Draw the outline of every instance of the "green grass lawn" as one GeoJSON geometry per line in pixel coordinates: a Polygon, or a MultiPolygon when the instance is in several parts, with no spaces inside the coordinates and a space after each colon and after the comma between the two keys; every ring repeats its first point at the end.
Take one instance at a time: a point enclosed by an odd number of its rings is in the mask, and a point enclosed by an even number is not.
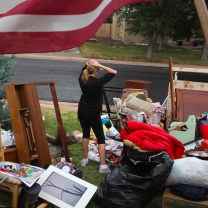
{"type": "MultiPolygon", "coordinates": [[[[83,167],[79,164],[82,159],[82,150],[81,145],[77,144],[69,146],[69,150],[70,150],[69,154],[72,159],[72,163],[78,168],[82,170],[83,170],[83,179],[97,186],[102,182],[105,177],[105,175],[99,173],[99,163],[93,161],[89,161],[87,167],[83,167]]],[[[81,131],[81,127],[77,118],[77,113],[73,111],[61,111],[61,113],[63,124],[65,129],[68,133],[72,134],[74,130],[76,130],[81,131]]],[[[56,135],[57,123],[54,110],[46,109],[42,109],[42,113],[45,118],[44,124],[45,124],[46,133],[54,136],[56,135]]],[[[162,206],[162,197],[156,197],[151,203],[148,207],[149,208],[161,208],[162,206]]],[[[100,208],[100,206],[96,204],[92,199],[86,208],[100,208]]]]}
{"type": "MultiPolygon", "coordinates": [[[[80,162],[82,159],[82,149],[80,144],[69,145],[69,154],[71,159],[72,157],[72,163],[78,168],[82,170],[83,170],[83,180],[87,181],[88,182],[97,186],[102,182],[105,177],[105,175],[99,173],[99,163],[93,161],[89,161],[88,165],[85,167],[80,166],[80,162]]],[[[81,131],[81,127],[77,118],[77,113],[73,111],[61,111],[61,113],[63,124],[65,129],[68,133],[72,134],[74,130],[76,130],[81,131]]],[[[46,133],[53,136],[56,136],[57,132],[57,122],[54,110],[48,109],[42,109],[42,114],[45,118],[44,124],[45,126],[46,133]]],[[[0,203],[5,205],[6,206],[11,206],[12,200],[11,194],[0,191],[0,203]]],[[[151,203],[148,207],[149,208],[161,208],[162,206],[162,197],[156,197],[151,203]]],[[[87,206],[87,208],[100,208],[100,206],[93,200],[91,200],[87,206]]],[[[53,208],[54,206],[49,204],[48,208],[53,208]]]]}
{"type": "Polygon", "coordinates": [[[79,47],[82,57],[98,59],[102,59],[123,60],[128,61],[147,62],[168,63],[169,58],[172,57],[173,62],[174,64],[195,65],[208,66],[208,62],[206,61],[201,61],[199,60],[201,52],[202,51],[196,50],[192,50],[184,48],[165,47],[163,52],[159,52],[158,47],[155,47],[153,54],[153,58],[151,59],[146,59],[145,56],[146,58],[147,47],[145,46],[130,46],[128,45],[120,46],[104,45],[98,42],[94,43],[87,42],[80,46],[79,47]]]}

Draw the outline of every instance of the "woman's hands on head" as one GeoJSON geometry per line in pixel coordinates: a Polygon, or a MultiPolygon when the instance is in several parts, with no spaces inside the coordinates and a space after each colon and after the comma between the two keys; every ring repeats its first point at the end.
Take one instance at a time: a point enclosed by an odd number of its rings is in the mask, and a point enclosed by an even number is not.
{"type": "Polygon", "coordinates": [[[110,68],[102,65],[97,62],[99,61],[93,60],[88,60],[85,65],[85,67],[90,64],[91,65],[95,67],[101,68],[107,72],[110,73],[117,74],[117,71],[110,68]]]}
{"type": "Polygon", "coordinates": [[[95,60],[88,60],[85,64],[85,66],[90,65],[97,67],[99,67],[100,64],[95,60]]]}

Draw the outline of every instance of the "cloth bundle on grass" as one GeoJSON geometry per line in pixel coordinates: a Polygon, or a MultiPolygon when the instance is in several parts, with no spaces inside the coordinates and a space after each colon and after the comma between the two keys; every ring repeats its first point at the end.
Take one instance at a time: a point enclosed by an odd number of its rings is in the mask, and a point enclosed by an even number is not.
{"type": "Polygon", "coordinates": [[[140,152],[147,152],[166,151],[172,159],[177,159],[181,158],[182,155],[184,155],[184,151],[185,149],[182,143],[174,137],[170,135],[164,130],[145,123],[140,122],[136,121],[128,121],[126,122],[128,130],[125,128],[122,130],[120,135],[122,140],[125,145],[130,147],[140,152]]]}

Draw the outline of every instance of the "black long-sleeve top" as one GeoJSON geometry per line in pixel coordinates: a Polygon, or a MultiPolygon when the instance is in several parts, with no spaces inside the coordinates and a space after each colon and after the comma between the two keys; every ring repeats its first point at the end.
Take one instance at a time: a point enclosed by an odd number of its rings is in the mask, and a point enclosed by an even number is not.
{"type": "Polygon", "coordinates": [[[108,73],[103,76],[98,78],[91,76],[88,82],[89,83],[84,84],[81,79],[82,73],[85,69],[85,67],[83,67],[80,75],[78,80],[79,80],[80,87],[82,92],[81,98],[79,102],[78,115],[78,116],[82,115],[86,117],[86,116],[92,119],[96,116],[100,114],[102,110],[103,92],[103,85],[104,85],[110,81],[110,80],[116,75],[112,73],[108,73]]]}

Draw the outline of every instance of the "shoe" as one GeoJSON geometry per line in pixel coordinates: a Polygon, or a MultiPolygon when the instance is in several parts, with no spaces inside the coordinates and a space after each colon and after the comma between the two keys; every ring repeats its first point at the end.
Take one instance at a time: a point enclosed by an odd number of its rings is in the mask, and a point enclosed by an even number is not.
{"type": "Polygon", "coordinates": [[[87,167],[88,161],[86,161],[82,160],[81,162],[81,166],[85,167],[86,165],[87,167]]]}
{"type": "Polygon", "coordinates": [[[111,171],[108,167],[106,168],[105,169],[100,167],[99,172],[99,173],[106,174],[110,173],[111,171]]]}

